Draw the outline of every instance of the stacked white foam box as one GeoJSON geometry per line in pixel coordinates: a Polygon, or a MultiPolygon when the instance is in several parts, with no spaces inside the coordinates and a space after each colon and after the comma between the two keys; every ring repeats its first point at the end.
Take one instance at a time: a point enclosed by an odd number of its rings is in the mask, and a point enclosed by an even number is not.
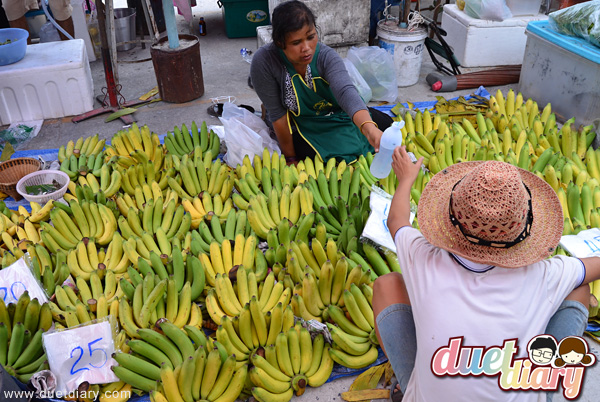
{"type": "Polygon", "coordinates": [[[462,66],[467,67],[486,67],[506,65],[517,65],[522,64],[527,38],[525,34],[526,25],[531,21],[548,19],[546,15],[541,14],[530,16],[518,16],[502,21],[480,20],[469,16],[458,8],[455,4],[444,5],[442,20],[442,28],[449,34],[443,39],[449,44],[462,66]]]}
{"type": "Polygon", "coordinates": [[[93,109],[93,83],[85,46],[84,40],[79,39],[69,41],[51,42],[28,45],[25,57],[19,62],[9,65],[0,67],[0,124],[4,125],[18,122],[62,117],[81,114],[93,109]]]}

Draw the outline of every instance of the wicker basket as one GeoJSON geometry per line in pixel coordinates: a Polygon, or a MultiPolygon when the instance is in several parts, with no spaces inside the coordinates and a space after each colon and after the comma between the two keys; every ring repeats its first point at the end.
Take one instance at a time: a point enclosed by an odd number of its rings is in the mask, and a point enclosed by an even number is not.
{"type": "Polygon", "coordinates": [[[22,196],[16,191],[16,185],[21,178],[28,174],[39,170],[41,166],[41,162],[39,160],[32,158],[16,158],[0,163],[0,190],[13,198],[17,201],[21,200],[22,196]]]}

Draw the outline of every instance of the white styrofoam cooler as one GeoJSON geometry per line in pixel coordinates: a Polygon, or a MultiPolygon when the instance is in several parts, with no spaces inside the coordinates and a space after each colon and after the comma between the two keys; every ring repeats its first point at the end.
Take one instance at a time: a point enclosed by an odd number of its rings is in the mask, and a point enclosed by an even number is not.
{"type": "Polygon", "coordinates": [[[448,34],[444,39],[451,47],[462,66],[467,67],[484,67],[506,65],[518,65],[522,63],[526,42],[525,29],[529,21],[544,20],[548,17],[542,14],[533,16],[520,16],[501,21],[482,20],[470,17],[454,4],[444,5],[442,17],[442,27],[448,34]]]}
{"type": "Polygon", "coordinates": [[[553,111],[557,116],[557,120],[564,121],[575,116],[575,126],[591,124],[595,120],[600,118],[600,49],[581,38],[564,35],[554,31],[550,27],[548,21],[531,22],[527,27],[527,44],[519,84],[519,89],[525,98],[533,98],[541,107],[551,102],[553,111]]]}
{"type": "Polygon", "coordinates": [[[93,109],[93,83],[84,41],[80,38],[75,40],[43,43],[28,45],[25,57],[17,63],[0,67],[0,124],[4,125],[18,122],[61,117],[81,114],[93,109]]]}

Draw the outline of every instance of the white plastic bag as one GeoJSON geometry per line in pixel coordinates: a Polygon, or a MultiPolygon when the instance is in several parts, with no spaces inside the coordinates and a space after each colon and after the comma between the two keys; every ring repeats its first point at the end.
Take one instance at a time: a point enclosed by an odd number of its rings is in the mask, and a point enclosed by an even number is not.
{"type": "Polygon", "coordinates": [[[511,18],[512,14],[507,5],[505,0],[466,0],[466,3],[464,11],[470,16],[474,18],[486,20],[501,21],[511,18]]]}
{"type": "Polygon", "coordinates": [[[343,59],[347,71],[354,85],[357,89],[361,97],[366,104],[372,99],[372,91],[368,84],[351,61],[346,58],[343,59]]]}
{"type": "Polygon", "coordinates": [[[391,103],[395,102],[398,95],[398,88],[394,61],[393,56],[384,49],[376,46],[369,46],[365,47],[354,47],[350,48],[347,55],[347,59],[353,64],[372,90],[372,96],[371,100],[384,101],[391,103]]]}
{"type": "Polygon", "coordinates": [[[270,137],[268,127],[261,118],[244,108],[241,108],[232,103],[225,103],[223,109],[223,113],[220,119],[223,124],[225,133],[224,139],[227,150],[224,159],[227,164],[232,167],[242,164],[244,156],[248,155],[252,161],[254,155],[261,155],[265,146],[271,153],[274,151],[281,153],[277,141],[270,137]]]}

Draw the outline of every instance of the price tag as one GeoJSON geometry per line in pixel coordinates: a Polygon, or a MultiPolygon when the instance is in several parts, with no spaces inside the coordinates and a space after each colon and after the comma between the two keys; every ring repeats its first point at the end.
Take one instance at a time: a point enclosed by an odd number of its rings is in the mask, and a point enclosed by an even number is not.
{"type": "Polygon", "coordinates": [[[49,300],[44,291],[23,258],[22,258],[5,269],[0,270],[0,297],[4,300],[5,304],[16,303],[21,295],[26,289],[29,293],[31,299],[37,298],[41,305],[49,300]]]}
{"type": "Polygon", "coordinates": [[[576,235],[570,235],[562,236],[559,244],[573,256],[579,258],[584,258],[594,256],[600,256],[600,231],[597,227],[592,229],[586,230],[580,232],[576,235]]]}
{"type": "Polygon", "coordinates": [[[57,379],[57,394],[65,395],[77,389],[82,382],[86,381],[92,384],[111,383],[119,380],[110,368],[117,363],[110,357],[114,352],[113,332],[110,322],[108,320],[95,324],[87,325],[57,332],[43,334],[43,342],[50,368],[57,379]]]}
{"type": "MultiPolygon", "coordinates": [[[[367,238],[378,244],[395,252],[396,248],[394,241],[390,233],[387,225],[387,221],[391,204],[391,196],[381,189],[375,186],[374,185],[370,197],[370,202],[371,212],[363,230],[362,236],[367,238]]],[[[410,218],[410,222],[413,222],[415,215],[411,209],[410,218]]]]}

